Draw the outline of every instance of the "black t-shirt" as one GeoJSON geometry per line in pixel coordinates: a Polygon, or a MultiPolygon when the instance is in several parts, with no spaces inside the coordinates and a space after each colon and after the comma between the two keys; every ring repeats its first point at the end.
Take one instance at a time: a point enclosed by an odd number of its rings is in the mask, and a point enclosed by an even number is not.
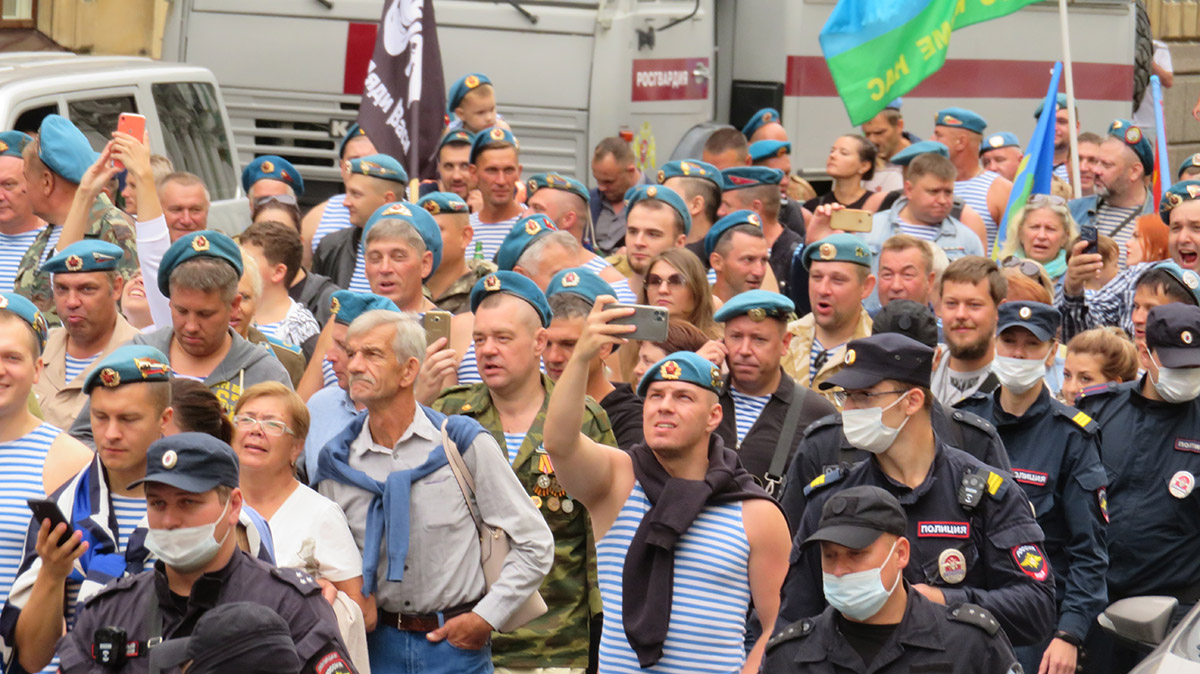
{"type": "MultiPolygon", "coordinates": [[[[815,211],[818,206],[836,203],[839,203],[831,190],[829,192],[807,201],[802,206],[811,212],[815,211]]],[[[842,204],[845,208],[852,209],[861,209],[871,197],[874,193],[867,190],[860,198],[849,204],[842,204]]]]}
{"type": "Polygon", "coordinates": [[[615,390],[598,402],[609,417],[619,448],[628,451],[635,445],[644,442],[643,423],[643,401],[635,393],[629,383],[614,383],[615,390]]]}
{"type": "Polygon", "coordinates": [[[853,622],[837,612],[836,617],[838,630],[854,650],[862,658],[863,662],[868,668],[899,626],[899,624],[878,625],[853,622]]]}

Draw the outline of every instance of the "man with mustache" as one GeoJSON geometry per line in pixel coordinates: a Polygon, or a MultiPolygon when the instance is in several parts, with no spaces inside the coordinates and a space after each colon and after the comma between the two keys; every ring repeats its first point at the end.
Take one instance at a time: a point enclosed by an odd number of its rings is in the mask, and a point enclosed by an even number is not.
{"type": "Polygon", "coordinates": [[[954,261],[944,271],[939,283],[940,304],[938,310],[942,323],[946,343],[935,359],[931,388],[936,399],[953,406],[976,394],[990,395],[1000,383],[990,368],[994,353],[994,343],[999,304],[1006,298],[1008,283],[994,261],[978,256],[967,256],[954,261]]]}

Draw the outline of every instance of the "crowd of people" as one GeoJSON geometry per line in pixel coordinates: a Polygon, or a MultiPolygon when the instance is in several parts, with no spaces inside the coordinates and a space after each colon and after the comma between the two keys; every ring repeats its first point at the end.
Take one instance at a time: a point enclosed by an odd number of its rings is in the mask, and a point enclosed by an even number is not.
{"type": "Polygon", "coordinates": [[[825,166],[833,184],[820,196],[791,170],[789,134],[772,108],[709,135],[701,156],[642,170],[622,138],[601,140],[590,162],[595,188],[560,172],[522,176],[520,141],[496,111],[496,89],[478,72],[453,83],[434,176],[412,176],[355,124],[337,148],[345,191],[303,212],[304,179],[285,157],[260,155],[242,171],[248,225],[234,237],[207,228],[207,186],[138,139],[116,131],[98,154],[70,120],[51,114],[35,129],[0,133],[0,285],[0,414],[0,653],[5,671],[401,673],[768,672],[1126,672],[1144,654],[1100,629],[1096,616],[1116,599],[1151,594],[1177,598],[1176,620],[1200,598],[1200,401],[1200,180],[1200,154],[1187,159],[1156,213],[1148,184],[1154,154],[1142,128],[1118,118],[1101,135],[1069,128],[1065,98],[1055,113],[1055,188],[1006,214],[1021,142],[963,107],[938,112],[928,141],[914,136],[897,100],[861,129],[834,139],[825,166]],[[1073,133],[1082,159],[1081,194],[1071,194],[1065,162],[1073,133]],[[658,326],[634,325],[632,303],[666,310],[658,326]]]}

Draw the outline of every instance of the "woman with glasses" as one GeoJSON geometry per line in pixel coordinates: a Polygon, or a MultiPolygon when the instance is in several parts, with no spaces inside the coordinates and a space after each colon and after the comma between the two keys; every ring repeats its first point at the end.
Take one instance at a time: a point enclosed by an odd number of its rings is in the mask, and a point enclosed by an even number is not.
{"type": "Polygon", "coordinates": [[[671,248],[652,259],[643,278],[643,286],[638,302],[667,308],[671,318],[683,319],[695,326],[713,339],[720,337],[720,329],[713,319],[715,308],[703,266],[694,254],[683,248],[671,248]]]}
{"type": "Polygon", "coordinates": [[[1012,215],[1009,220],[1009,234],[1001,255],[1034,260],[1043,266],[1052,280],[1057,284],[1066,271],[1068,245],[1078,234],[1078,227],[1067,208],[1067,202],[1060,197],[1051,195],[1033,195],[1024,208],[1012,215]]]}
{"type": "Polygon", "coordinates": [[[362,594],[362,558],[343,512],[338,505],[298,481],[295,476],[296,464],[302,452],[310,421],[308,410],[300,397],[280,382],[263,382],[247,389],[236,404],[233,416],[234,435],[232,445],[240,464],[240,486],[245,502],[267,519],[274,535],[276,566],[302,568],[316,579],[337,613],[344,640],[355,657],[354,642],[365,646],[365,631],[373,629],[377,616],[374,599],[362,594]]]}

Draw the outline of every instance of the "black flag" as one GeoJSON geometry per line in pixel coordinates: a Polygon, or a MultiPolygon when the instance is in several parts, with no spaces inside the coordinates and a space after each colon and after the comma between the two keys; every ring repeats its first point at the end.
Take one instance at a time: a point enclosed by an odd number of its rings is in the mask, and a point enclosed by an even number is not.
{"type": "Polygon", "coordinates": [[[396,158],[410,172],[410,178],[435,178],[436,166],[435,151],[445,124],[445,87],[432,0],[386,0],[371,62],[368,67],[357,121],[380,152],[396,158]]]}

